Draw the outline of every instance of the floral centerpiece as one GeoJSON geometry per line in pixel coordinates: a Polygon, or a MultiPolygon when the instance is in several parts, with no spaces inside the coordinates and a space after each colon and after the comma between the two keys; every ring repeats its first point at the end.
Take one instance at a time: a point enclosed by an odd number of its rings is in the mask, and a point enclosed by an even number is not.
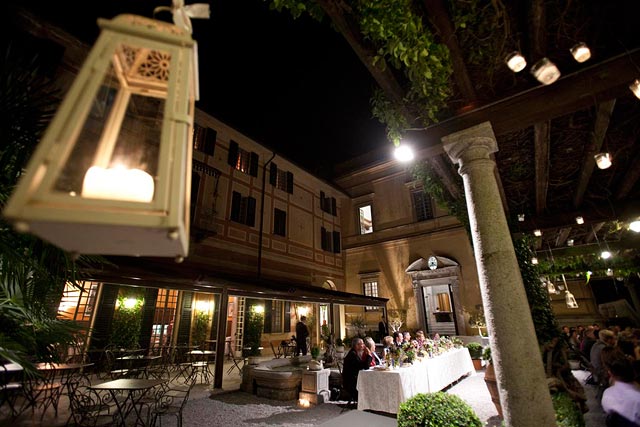
{"type": "Polygon", "coordinates": [[[400,366],[405,356],[402,347],[391,346],[385,356],[386,362],[388,367],[393,368],[400,366]]]}

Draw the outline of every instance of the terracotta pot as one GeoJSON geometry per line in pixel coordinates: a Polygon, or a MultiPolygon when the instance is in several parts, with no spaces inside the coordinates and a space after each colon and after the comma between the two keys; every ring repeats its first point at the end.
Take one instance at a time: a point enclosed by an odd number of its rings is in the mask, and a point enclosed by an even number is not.
{"type": "Polygon", "coordinates": [[[494,368],[492,364],[488,363],[486,367],[484,379],[490,394],[493,402],[500,417],[503,417],[500,400],[496,377],[494,368]]]}
{"type": "Polygon", "coordinates": [[[482,359],[472,359],[473,365],[475,370],[480,370],[483,368],[482,363],[482,359]]]}

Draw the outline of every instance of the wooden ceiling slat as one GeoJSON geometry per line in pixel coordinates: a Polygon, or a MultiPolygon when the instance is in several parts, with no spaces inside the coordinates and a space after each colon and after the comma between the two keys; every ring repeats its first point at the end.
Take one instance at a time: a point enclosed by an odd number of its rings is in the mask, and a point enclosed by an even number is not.
{"type": "Polygon", "coordinates": [[[599,152],[603,144],[616,101],[617,100],[613,99],[598,105],[595,123],[590,142],[584,152],[583,160],[578,185],[574,196],[573,205],[576,208],[581,207],[587,187],[592,175],[595,166],[594,155],[599,152]]]}

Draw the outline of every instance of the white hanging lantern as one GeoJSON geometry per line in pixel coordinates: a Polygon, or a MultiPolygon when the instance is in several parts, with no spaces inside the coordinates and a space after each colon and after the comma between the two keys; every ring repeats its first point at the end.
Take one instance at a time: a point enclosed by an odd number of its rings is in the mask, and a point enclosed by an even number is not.
{"type": "Polygon", "coordinates": [[[568,308],[572,309],[576,309],[579,308],[578,304],[575,298],[571,292],[569,290],[564,274],[562,274],[563,284],[564,282],[565,294],[565,302],[568,308]]]}
{"type": "Polygon", "coordinates": [[[111,20],[98,19],[101,34],[42,139],[3,214],[20,231],[28,231],[68,251],[88,254],[183,257],[188,254],[191,147],[195,99],[197,92],[197,75],[194,42],[189,31],[172,24],[133,15],[121,15],[111,20]]]}

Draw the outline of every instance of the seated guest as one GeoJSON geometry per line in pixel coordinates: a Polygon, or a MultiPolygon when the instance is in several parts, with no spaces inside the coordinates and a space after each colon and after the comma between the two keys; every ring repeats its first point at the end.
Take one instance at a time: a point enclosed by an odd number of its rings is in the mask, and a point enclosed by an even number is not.
{"type": "Polygon", "coordinates": [[[381,359],[379,355],[377,354],[375,341],[370,337],[365,337],[364,342],[365,342],[365,346],[370,350],[372,357],[371,366],[380,365],[381,365],[381,359]]]}
{"type": "Polygon", "coordinates": [[[357,386],[358,371],[367,369],[371,366],[372,360],[372,356],[370,351],[365,345],[361,338],[354,338],[352,341],[352,347],[344,358],[342,374],[343,384],[344,389],[349,393],[351,400],[356,401],[358,397],[357,386]]]}
{"type": "Polygon", "coordinates": [[[607,374],[601,362],[601,353],[604,348],[609,347],[614,347],[616,343],[616,337],[612,331],[605,329],[601,329],[598,334],[598,339],[591,348],[590,355],[590,362],[592,366],[592,372],[595,382],[598,384],[600,388],[597,393],[597,398],[600,398],[602,390],[607,387],[607,374]]]}
{"type": "Polygon", "coordinates": [[[398,347],[402,345],[403,339],[403,335],[400,331],[396,331],[393,333],[394,341],[394,345],[398,347]]]}
{"type": "Polygon", "coordinates": [[[422,330],[418,330],[416,333],[416,340],[418,347],[419,348],[423,347],[424,344],[426,340],[426,338],[423,331],[422,330]]]}
{"type": "Polygon", "coordinates": [[[392,336],[385,336],[383,339],[383,356],[385,356],[388,352],[394,345],[394,340],[392,336]]]}
{"type": "Polygon", "coordinates": [[[403,335],[403,343],[410,343],[411,341],[411,335],[409,331],[405,331],[403,335]]]}
{"type": "Polygon", "coordinates": [[[610,377],[610,386],[604,391],[601,402],[602,408],[608,414],[608,419],[618,416],[624,418],[617,425],[631,425],[640,426],[640,385],[633,381],[633,377],[634,373],[631,361],[619,349],[612,347],[607,347],[602,350],[601,354],[602,364],[607,371],[610,377]],[[628,421],[632,423],[625,424],[624,421],[628,421]]]}

